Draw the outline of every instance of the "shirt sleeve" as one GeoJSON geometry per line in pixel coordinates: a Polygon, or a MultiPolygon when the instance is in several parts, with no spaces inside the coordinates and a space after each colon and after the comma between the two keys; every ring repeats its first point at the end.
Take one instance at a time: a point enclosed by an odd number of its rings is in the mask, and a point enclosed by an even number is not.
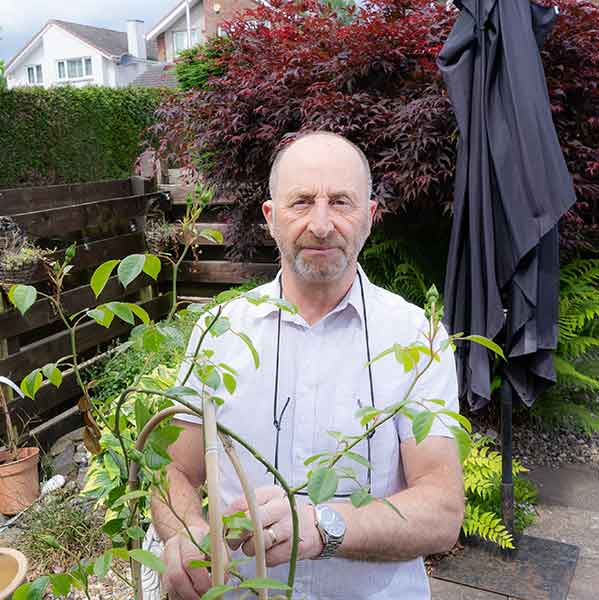
{"type": "MultiPolygon", "coordinates": [[[[454,352],[449,346],[447,349],[439,353],[440,361],[434,361],[430,367],[417,383],[411,395],[412,400],[420,402],[425,406],[410,403],[409,408],[415,413],[422,411],[425,407],[433,411],[444,409],[459,413],[458,385],[454,352]],[[443,400],[445,405],[441,406],[429,400],[443,400]]],[[[445,415],[440,415],[434,419],[429,436],[454,437],[448,426],[459,425],[454,419],[445,415]]],[[[412,420],[406,416],[402,414],[395,417],[395,424],[401,442],[414,437],[412,430],[412,420]]],[[[435,346],[437,350],[442,341],[447,339],[448,335],[445,329],[442,325],[435,341],[435,346]]],[[[419,368],[424,367],[428,361],[428,357],[422,357],[419,368]]],[[[412,371],[409,376],[411,381],[416,371],[412,371]]]]}

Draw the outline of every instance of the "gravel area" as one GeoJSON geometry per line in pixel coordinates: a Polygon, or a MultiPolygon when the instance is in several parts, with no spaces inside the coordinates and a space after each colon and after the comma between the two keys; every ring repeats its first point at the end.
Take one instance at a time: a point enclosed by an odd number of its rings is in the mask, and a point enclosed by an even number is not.
{"type": "MultiPolygon", "coordinates": [[[[513,447],[514,457],[518,459],[529,469],[542,466],[556,468],[566,464],[585,464],[595,466],[599,471],[599,433],[595,433],[591,436],[564,429],[545,431],[530,419],[515,417],[513,427],[513,447]]],[[[487,415],[482,416],[470,416],[474,431],[485,434],[499,442],[499,428],[497,420],[487,415]]]]}

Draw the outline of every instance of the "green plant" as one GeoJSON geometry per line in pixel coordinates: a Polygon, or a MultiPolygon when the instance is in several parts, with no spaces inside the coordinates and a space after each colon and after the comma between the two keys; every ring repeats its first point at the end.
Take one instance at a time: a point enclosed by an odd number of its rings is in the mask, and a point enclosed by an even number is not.
{"type": "Polygon", "coordinates": [[[595,397],[599,389],[599,259],[578,259],[562,267],[560,275],[560,285],[558,346],[553,358],[557,376],[557,385],[533,406],[533,414],[540,418],[546,426],[564,426],[585,431],[588,435],[599,430],[599,409],[595,397]]]}
{"type": "Polygon", "coordinates": [[[38,573],[43,573],[49,570],[65,570],[92,554],[98,554],[104,551],[108,544],[108,540],[103,534],[101,528],[102,517],[100,512],[90,510],[91,501],[82,502],[73,491],[67,491],[63,489],[46,497],[36,506],[23,515],[21,523],[21,532],[17,538],[18,547],[24,552],[38,573]],[[60,544],[60,548],[48,548],[42,540],[52,537],[60,544]]]}
{"type": "MultiPolygon", "coordinates": [[[[497,544],[503,548],[513,548],[513,538],[501,521],[501,488],[502,458],[500,453],[492,449],[492,439],[477,434],[473,439],[469,455],[463,464],[466,501],[464,521],[462,529],[465,536],[474,535],[497,544]]],[[[521,477],[520,474],[527,471],[518,460],[513,460],[515,507],[515,516],[514,527],[516,532],[520,532],[534,521],[535,512],[534,507],[537,501],[537,492],[533,483],[521,477]]]]}
{"type": "Polygon", "coordinates": [[[7,272],[18,271],[28,267],[37,265],[39,261],[43,260],[53,251],[43,249],[36,246],[28,241],[19,247],[5,250],[0,257],[0,270],[7,272]]]}
{"type": "Polygon", "coordinates": [[[231,50],[230,40],[226,37],[214,36],[205,43],[181,52],[176,63],[176,74],[180,87],[186,91],[193,88],[200,89],[206,88],[209,79],[214,76],[222,76],[225,72],[225,63],[221,60],[224,55],[231,50]]]}
{"type": "Polygon", "coordinates": [[[0,92],[6,90],[7,88],[7,83],[5,74],[6,68],[5,62],[2,60],[0,60],[0,92]]]}
{"type": "Polygon", "coordinates": [[[420,306],[424,305],[426,294],[431,282],[428,276],[424,271],[421,263],[416,257],[413,246],[403,239],[387,237],[383,231],[378,230],[373,233],[362,253],[361,261],[369,277],[374,283],[402,296],[407,300],[420,306]]]}

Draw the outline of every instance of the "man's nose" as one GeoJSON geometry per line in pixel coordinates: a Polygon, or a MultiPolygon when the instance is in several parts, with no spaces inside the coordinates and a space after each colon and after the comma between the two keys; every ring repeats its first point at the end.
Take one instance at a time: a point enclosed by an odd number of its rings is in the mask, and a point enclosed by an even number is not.
{"type": "Polygon", "coordinates": [[[331,214],[328,201],[317,199],[314,204],[310,213],[310,220],[308,228],[311,233],[316,237],[322,239],[326,238],[334,229],[334,225],[331,218],[331,214]]]}

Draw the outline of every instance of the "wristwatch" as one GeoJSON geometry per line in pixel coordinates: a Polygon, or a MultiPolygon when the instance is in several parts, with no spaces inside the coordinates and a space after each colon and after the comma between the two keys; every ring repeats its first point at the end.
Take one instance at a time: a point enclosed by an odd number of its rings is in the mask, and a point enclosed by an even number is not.
{"type": "Polygon", "coordinates": [[[328,559],[335,555],[336,551],[343,541],[346,530],[346,525],[344,517],[328,505],[323,504],[314,506],[316,517],[316,526],[319,532],[324,545],[322,552],[314,559],[328,559]]]}

